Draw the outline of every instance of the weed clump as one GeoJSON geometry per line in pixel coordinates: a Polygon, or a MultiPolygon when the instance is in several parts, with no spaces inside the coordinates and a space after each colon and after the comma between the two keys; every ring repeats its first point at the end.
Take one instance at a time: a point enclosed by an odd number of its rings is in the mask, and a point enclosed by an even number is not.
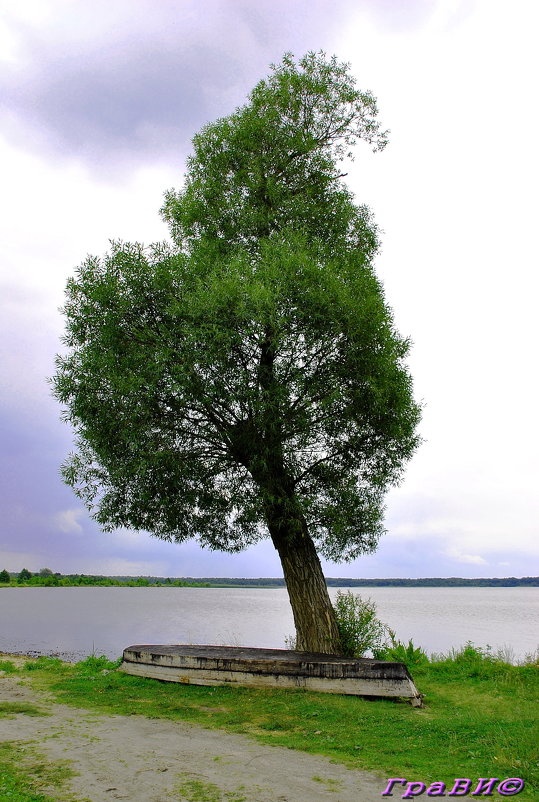
{"type": "Polygon", "coordinates": [[[389,638],[389,642],[374,650],[373,654],[376,659],[404,663],[408,668],[421,666],[427,664],[429,660],[428,656],[424,650],[420,647],[415,645],[411,638],[407,644],[397,639],[394,630],[387,628],[389,638]]]}
{"type": "Polygon", "coordinates": [[[75,669],[80,674],[96,674],[105,671],[111,671],[116,669],[121,662],[121,658],[115,661],[111,661],[104,655],[99,656],[91,655],[75,664],[75,669]]]}

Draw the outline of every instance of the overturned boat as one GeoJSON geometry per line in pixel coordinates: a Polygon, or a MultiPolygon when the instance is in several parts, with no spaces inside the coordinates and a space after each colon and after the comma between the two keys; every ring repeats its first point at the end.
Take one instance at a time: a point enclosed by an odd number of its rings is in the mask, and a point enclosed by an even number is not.
{"type": "Polygon", "coordinates": [[[409,699],[413,706],[421,706],[422,698],[404,664],[365,658],[350,658],[319,653],[285,650],[203,645],[133,645],[124,649],[120,671],[133,675],[186,684],[205,685],[234,685],[261,688],[303,688],[311,691],[375,697],[401,697],[409,699]]]}

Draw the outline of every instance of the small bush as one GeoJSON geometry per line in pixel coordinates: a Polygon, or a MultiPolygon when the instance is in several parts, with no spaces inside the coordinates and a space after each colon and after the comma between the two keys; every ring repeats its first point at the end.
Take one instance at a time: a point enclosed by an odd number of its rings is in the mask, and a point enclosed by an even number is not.
{"type": "Polygon", "coordinates": [[[385,644],[381,647],[373,651],[375,658],[388,661],[404,663],[408,667],[416,667],[429,662],[426,652],[420,647],[416,647],[411,639],[405,644],[396,638],[395,632],[388,628],[387,630],[390,640],[389,644],[385,644]]]}
{"type": "Polygon", "coordinates": [[[369,599],[365,600],[350,591],[344,592],[338,591],[334,607],[338,625],[343,656],[362,658],[368,650],[373,652],[381,648],[384,642],[386,627],[376,616],[376,605],[369,599]]]}

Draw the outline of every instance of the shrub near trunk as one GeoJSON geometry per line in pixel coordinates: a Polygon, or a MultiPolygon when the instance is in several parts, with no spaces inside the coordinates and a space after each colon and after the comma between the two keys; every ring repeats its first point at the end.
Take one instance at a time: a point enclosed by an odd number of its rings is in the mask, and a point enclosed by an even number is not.
{"type": "Polygon", "coordinates": [[[335,606],[335,610],[340,637],[342,654],[349,657],[363,657],[367,651],[373,651],[383,647],[387,627],[376,617],[376,604],[369,599],[365,600],[350,591],[344,592],[338,590],[335,606]]]}

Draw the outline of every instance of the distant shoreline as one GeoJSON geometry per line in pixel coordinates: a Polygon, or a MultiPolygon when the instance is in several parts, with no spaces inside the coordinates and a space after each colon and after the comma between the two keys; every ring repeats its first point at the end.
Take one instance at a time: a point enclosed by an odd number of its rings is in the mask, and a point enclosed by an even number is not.
{"type": "MultiPolygon", "coordinates": [[[[180,578],[88,575],[67,575],[55,574],[44,576],[37,574],[21,581],[15,573],[8,583],[0,583],[0,588],[9,587],[83,587],[94,586],[149,587],[247,588],[256,589],[285,588],[284,578],[270,578],[266,577],[252,578],[206,577],[200,578],[186,577],[180,578]]],[[[437,578],[376,578],[372,579],[360,578],[326,578],[327,587],[369,588],[379,587],[539,587],[539,577],[471,578],[452,577],[448,578],[437,578]]]]}
{"type": "MultiPolygon", "coordinates": [[[[327,587],[467,587],[539,587],[539,577],[528,577],[518,578],[510,577],[508,578],[479,578],[475,579],[455,578],[427,578],[409,579],[405,578],[369,579],[334,578],[326,578],[327,587]]],[[[198,579],[184,579],[184,582],[203,583],[213,587],[276,587],[274,588],[285,587],[285,582],[283,578],[259,578],[255,579],[243,578],[202,578],[198,579]]]]}

